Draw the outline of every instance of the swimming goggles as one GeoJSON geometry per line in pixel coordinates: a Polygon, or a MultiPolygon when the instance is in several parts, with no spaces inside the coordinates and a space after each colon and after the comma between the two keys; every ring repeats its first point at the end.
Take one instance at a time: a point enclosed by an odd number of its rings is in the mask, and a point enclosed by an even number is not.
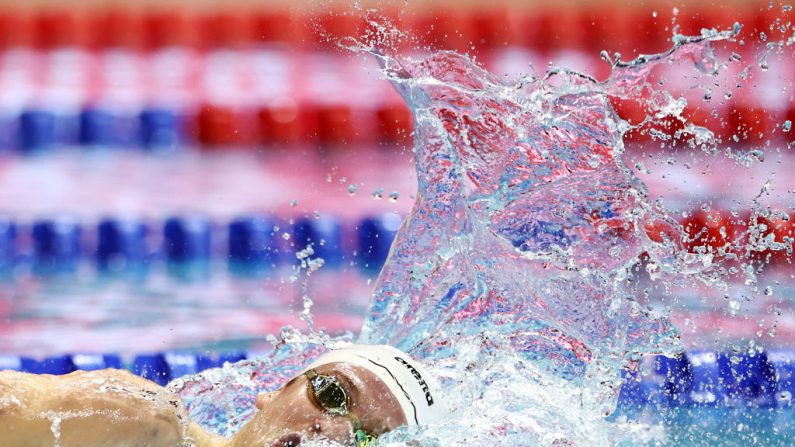
{"type": "Polygon", "coordinates": [[[349,397],[345,389],[340,383],[338,379],[329,375],[318,374],[314,369],[310,369],[304,373],[308,380],[308,393],[316,405],[328,413],[349,417],[353,425],[354,433],[354,445],[357,447],[367,447],[373,445],[378,437],[366,433],[362,428],[361,424],[358,418],[349,412],[349,397]]]}

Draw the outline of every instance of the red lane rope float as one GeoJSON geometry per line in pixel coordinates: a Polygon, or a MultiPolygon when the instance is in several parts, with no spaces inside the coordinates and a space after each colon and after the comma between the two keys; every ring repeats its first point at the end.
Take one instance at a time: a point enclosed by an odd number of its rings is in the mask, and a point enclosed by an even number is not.
{"type": "MultiPolygon", "coordinates": [[[[730,28],[735,21],[745,24],[744,38],[752,47],[787,38],[787,23],[792,21],[789,11],[758,4],[754,5],[703,5],[680,7],[676,15],[667,7],[624,8],[616,6],[509,8],[500,6],[465,9],[449,7],[407,11],[403,15],[391,10],[385,13],[431,47],[465,51],[483,51],[508,46],[523,46],[546,52],[567,49],[619,52],[626,57],[665,50],[676,27],[681,34],[698,35],[703,28],[730,28]]],[[[215,10],[198,12],[181,9],[153,9],[113,7],[96,10],[63,10],[43,9],[24,12],[9,6],[0,11],[0,28],[0,45],[51,48],[63,46],[136,47],[147,41],[151,48],[175,45],[236,48],[267,43],[284,43],[301,48],[312,41],[328,48],[327,41],[316,32],[321,29],[334,38],[356,35],[367,27],[361,18],[350,11],[303,11],[265,7],[223,7],[215,10]]]]}

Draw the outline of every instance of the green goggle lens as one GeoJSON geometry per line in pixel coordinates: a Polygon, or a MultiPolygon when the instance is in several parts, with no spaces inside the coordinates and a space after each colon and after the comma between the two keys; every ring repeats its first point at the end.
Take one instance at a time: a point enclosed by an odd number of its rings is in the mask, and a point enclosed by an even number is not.
{"type": "Polygon", "coordinates": [[[316,370],[310,369],[305,374],[308,380],[308,389],[314,401],[325,411],[331,413],[350,417],[354,428],[354,443],[355,447],[371,447],[375,444],[377,437],[367,433],[362,429],[361,424],[355,415],[349,414],[348,407],[348,396],[344,388],[334,376],[317,374],[316,370]]]}
{"type": "Polygon", "coordinates": [[[309,388],[314,399],[321,408],[328,412],[343,415],[348,414],[348,396],[344,389],[337,379],[331,376],[318,374],[313,370],[309,370],[306,374],[309,381],[309,388]]]}

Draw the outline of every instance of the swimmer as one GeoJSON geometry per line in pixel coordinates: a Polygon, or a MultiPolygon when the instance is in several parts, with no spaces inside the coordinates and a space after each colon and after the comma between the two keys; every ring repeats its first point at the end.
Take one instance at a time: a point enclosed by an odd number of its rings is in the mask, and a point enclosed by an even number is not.
{"type": "Polygon", "coordinates": [[[356,345],[323,354],[303,372],[272,393],[261,393],[256,397],[257,414],[230,439],[210,434],[188,419],[187,412],[180,398],[154,383],[121,370],[79,371],[64,376],[36,375],[0,370],[0,447],[118,447],[172,447],[176,446],[217,447],[295,447],[305,440],[324,439],[348,446],[365,447],[381,435],[403,425],[418,425],[437,422],[445,413],[437,383],[420,364],[401,351],[389,346],[356,345]]]}

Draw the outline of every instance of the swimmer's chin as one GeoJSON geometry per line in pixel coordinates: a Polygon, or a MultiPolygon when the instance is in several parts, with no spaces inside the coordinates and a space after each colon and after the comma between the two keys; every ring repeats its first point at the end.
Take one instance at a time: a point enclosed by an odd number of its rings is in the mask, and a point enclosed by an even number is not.
{"type": "MultiPolygon", "coordinates": [[[[256,444],[256,446],[277,447],[348,447],[354,445],[351,443],[340,443],[336,441],[315,433],[302,433],[294,432],[275,437],[275,439],[256,444]]],[[[242,445],[235,444],[235,447],[245,447],[242,445]]]]}
{"type": "Polygon", "coordinates": [[[255,441],[248,439],[238,439],[234,438],[226,444],[209,444],[213,447],[297,447],[306,447],[310,446],[323,447],[347,447],[351,445],[337,442],[326,437],[315,433],[292,432],[286,433],[282,430],[278,430],[273,432],[264,434],[255,441]]]}
{"type": "Polygon", "coordinates": [[[297,433],[292,433],[280,437],[280,438],[270,444],[270,447],[296,447],[300,445],[302,440],[301,436],[297,433]]]}
{"type": "Polygon", "coordinates": [[[189,441],[186,446],[193,447],[291,447],[306,446],[306,442],[302,443],[305,439],[313,438],[310,440],[321,442],[323,446],[335,446],[340,445],[316,436],[307,435],[302,433],[296,432],[285,433],[285,430],[275,430],[260,434],[260,436],[254,440],[247,437],[235,436],[229,439],[207,433],[197,424],[191,422],[189,430],[189,441]]]}
{"type": "MultiPolygon", "coordinates": [[[[272,438],[268,437],[266,441],[255,443],[256,447],[262,446],[267,447],[307,447],[311,446],[318,447],[347,447],[352,444],[341,444],[325,437],[314,434],[303,434],[295,432],[286,434],[272,438]]],[[[233,447],[244,447],[244,444],[235,443],[233,447]]]]}

